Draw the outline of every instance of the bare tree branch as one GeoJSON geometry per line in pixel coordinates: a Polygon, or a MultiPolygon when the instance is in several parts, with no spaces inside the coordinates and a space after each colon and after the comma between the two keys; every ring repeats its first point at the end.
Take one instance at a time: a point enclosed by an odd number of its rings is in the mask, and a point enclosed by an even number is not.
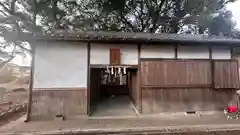
{"type": "Polygon", "coordinates": [[[12,60],[13,60],[13,59],[15,56],[16,48],[17,44],[14,44],[14,47],[11,53],[10,58],[9,58],[6,60],[1,62],[0,65],[0,69],[1,71],[3,67],[12,60]]]}
{"type": "Polygon", "coordinates": [[[0,11],[5,17],[9,15],[8,14],[1,10],[0,11]]]}
{"type": "Polygon", "coordinates": [[[17,43],[15,41],[14,45],[14,49],[13,47],[12,54],[10,55],[14,56],[15,55],[17,43]]]}
{"type": "Polygon", "coordinates": [[[11,56],[10,58],[5,61],[2,61],[0,64],[0,72],[2,70],[4,66],[12,60],[14,60],[12,59],[16,56],[11,56]]]}
{"type": "MultiPolygon", "coordinates": [[[[161,13],[160,13],[162,9],[164,4],[167,0],[161,0],[161,1],[155,13],[156,15],[156,16],[153,20],[152,24],[153,24],[152,28],[150,28],[150,32],[152,32],[156,29],[156,25],[158,24],[156,24],[158,20],[161,13]]],[[[157,4],[157,3],[156,2],[156,4],[157,4]]]]}
{"type": "Polygon", "coordinates": [[[21,45],[18,45],[19,48],[25,51],[26,51],[31,54],[32,52],[32,50],[28,49],[25,47],[21,45]]]}
{"type": "Polygon", "coordinates": [[[142,33],[144,31],[147,26],[148,24],[149,26],[149,22],[151,18],[152,12],[153,12],[152,8],[153,4],[152,6],[152,1],[146,0],[145,1],[145,2],[147,6],[147,12],[145,24],[143,24],[142,29],[142,33]]]}
{"type": "Polygon", "coordinates": [[[15,6],[16,0],[12,0],[11,5],[11,13],[12,15],[15,11],[15,6]]]}
{"type": "Polygon", "coordinates": [[[144,8],[144,4],[145,3],[141,2],[140,7],[141,8],[139,17],[141,24],[141,30],[139,31],[143,32],[144,30],[143,25],[144,25],[143,12],[144,8]]]}
{"type": "Polygon", "coordinates": [[[10,14],[11,14],[11,10],[7,8],[3,2],[0,2],[0,4],[3,8],[4,10],[10,14]]]}

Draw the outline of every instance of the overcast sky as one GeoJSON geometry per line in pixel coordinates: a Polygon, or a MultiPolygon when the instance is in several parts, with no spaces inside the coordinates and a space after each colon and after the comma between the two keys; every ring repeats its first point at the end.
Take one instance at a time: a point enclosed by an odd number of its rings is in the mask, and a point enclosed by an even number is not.
{"type": "Polygon", "coordinates": [[[237,1],[237,2],[229,4],[228,7],[228,9],[232,11],[234,18],[233,18],[237,23],[237,28],[240,29],[240,0],[237,1]]]}

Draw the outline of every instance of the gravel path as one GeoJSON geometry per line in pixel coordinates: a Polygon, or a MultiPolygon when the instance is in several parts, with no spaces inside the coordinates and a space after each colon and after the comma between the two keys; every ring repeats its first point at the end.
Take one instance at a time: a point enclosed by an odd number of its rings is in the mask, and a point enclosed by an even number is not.
{"type": "Polygon", "coordinates": [[[183,116],[153,117],[138,118],[118,119],[89,119],[85,118],[72,120],[62,121],[34,122],[24,123],[25,117],[21,117],[21,118],[6,125],[0,128],[1,135],[8,133],[17,134],[46,134],[50,135],[50,134],[54,135],[61,134],[73,134],[73,132],[77,134],[95,134],[99,133],[106,134],[114,134],[119,133],[126,134],[130,132],[139,134],[148,133],[148,134],[152,133],[175,133],[192,132],[196,133],[203,132],[234,132],[240,134],[240,120],[228,120],[222,115],[212,115],[210,116],[183,116]]]}

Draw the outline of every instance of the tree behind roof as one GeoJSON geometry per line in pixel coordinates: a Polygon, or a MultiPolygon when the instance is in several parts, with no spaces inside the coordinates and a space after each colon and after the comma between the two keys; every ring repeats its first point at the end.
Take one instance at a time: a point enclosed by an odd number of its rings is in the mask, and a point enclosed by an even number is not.
{"type": "Polygon", "coordinates": [[[70,29],[75,30],[118,31],[135,32],[164,33],[186,33],[201,34],[206,33],[208,34],[232,36],[232,32],[234,29],[234,24],[231,20],[231,16],[226,15],[231,13],[226,10],[226,6],[229,2],[233,2],[237,0],[78,0],[74,1],[64,0],[6,0],[0,3],[1,8],[0,11],[0,33],[5,39],[7,43],[6,45],[14,45],[20,51],[31,53],[31,49],[25,46],[22,41],[31,42],[32,37],[26,37],[24,36],[26,32],[33,33],[41,31],[44,32],[52,32],[57,29],[68,30],[70,29]]]}

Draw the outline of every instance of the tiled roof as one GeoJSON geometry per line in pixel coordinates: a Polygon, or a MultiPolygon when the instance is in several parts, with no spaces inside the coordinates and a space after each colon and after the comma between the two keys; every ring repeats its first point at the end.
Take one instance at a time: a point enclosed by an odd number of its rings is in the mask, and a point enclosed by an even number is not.
{"type": "Polygon", "coordinates": [[[73,32],[57,31],[53,33],[44,33],[46,34],[40,33],[36,33],[35,37],[39,40],[57,40],[78,41],[85,41],[83,42],[96,41],[115,42],[120,41],[118,42],[123,42],[144,43],[153,43],[151,42],[158,43],[164,42],[185,43],[198,43],[221,44],[225,44],[240,45],[240,39],[236,39],[223,37],[210,36],[202,35],[177,34],[169,34],[165,33],[165,34],[142,33],[122,32],[96,32],[92,31],[84,32],[73,32]]]}

